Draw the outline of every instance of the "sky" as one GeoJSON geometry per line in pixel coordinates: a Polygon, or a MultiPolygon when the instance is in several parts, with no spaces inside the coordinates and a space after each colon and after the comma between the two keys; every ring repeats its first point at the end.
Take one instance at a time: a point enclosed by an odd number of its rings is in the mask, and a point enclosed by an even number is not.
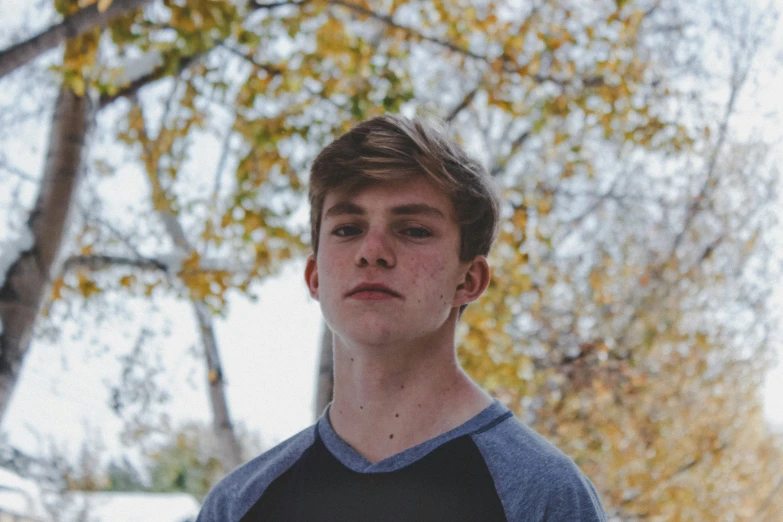
{"type": "MultiPolygon", "coordinates": [[[[280,276],[269,279],[258,290],[258,300],[256,304],[243,297],[234,297],[227,319],[217,319],[216,328],[221,350],[231,417],[249,429],[260,433],[264,444],[279,442],[308,426],[314,419],[314,392],[318,342],[321,334],[320,309],[307,292],[301,273],[304,264],[297,262],[287,267],[280,276]]],[[[80,339],[68,340],[71,332],[65,332],[58,343],[34,342],[25,364],[23,375],[2,426],[12,442],[31,452],[45,451],[50,437],[73,453],[84,438],[94,438],[99,429],[108,454],[124,450],[112,434],[121,431],[121,422],[108,406],[108,391],[104,381],[118,378],[120,370],[114,356],[101,353],[101,349],[92,345],[89,334],[80,339]]],[[[175,368],[174,373],[165,377],[162,384],[170,388],[172,401],[166,405],[174,424],[195,420],[205,422],[210,420],[202,364],[187,351],[197,345],[194,320],[190,308],[172,300],[161,300],[160,305],[170,320],[171,334],[156,339],[150,348],[161,349],[166,367],[175,368]]],[[[139,324],[127,325],[122,317],[101,325],[102,343],[110,343],[114,352],[128,350],[136,339],[139,324]]],[[[137,322],[154,327],[163,327],[160,314],[137,302],[137,322]]]]}
{"type": "MultiPolygon", "coordinates": [[[[134,322],[121,317],[110,317],[102,324],[89,324],[81,335],[66,328],[55,343],[39,338],[33,343],[23,368],[22,375],[1,427],[10,443],[29,453],[46,455],[52,443],[72,456],[84,440],[100,441],[107,455],[127,451],[117,438],[123,424],[108,406],[108,382],[116,381],[121,369],[114,356],[102,352],[102,346],[108,343],[115,349],[129,351],[136,339],[139,325],[144,324],[159,330],[170,329],[170,334],[153,339],[150,349],[160,353],[162,366],[177,368],[163,378],[162,384],[168,387],[173,399],[166,406],[175,424],[191,420],[210,422],[202,366],[189,352],[198,345],[191,311],[183,303],[162,299],[158,303],[163,314],[140,302],[133,304],[134,322]],[[92,338],[101,338],[97,346],[92,338]]],[[[258,301],[254,303],[241,296],[231,297],[229,317],[217,320],[217,332],[222,354],[230,412],[234,420],[249,430],[260,433],[263,444],[268,447],[291,436],[312,423],[318,347],[321,330],[320,308],[308,295],[302,276],[302,261],[290,264],[279,276],[271,277],[257,289],[258,301]]],[[[764,390],[764,411],[769,420],[783,429],[783,363],[769,373],[764,390]]],[[[0,11],[8,21],[10,0],[0,0],[0,11]]],[[[38,173],[40,159],[31,158],[23,165],[38,173]]]]}

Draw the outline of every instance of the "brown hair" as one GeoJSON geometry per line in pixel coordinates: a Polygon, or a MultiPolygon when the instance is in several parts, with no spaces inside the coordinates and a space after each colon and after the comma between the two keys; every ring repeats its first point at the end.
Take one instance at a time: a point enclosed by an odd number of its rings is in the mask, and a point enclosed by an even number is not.
{"type": "Polygon", "coordinates": [[[440,130],[420,119],[411,119],[394,115],[383,115],[361,123],[323,149],[311,167],[309,192],[311,236],[313,251],[316,255],[324,202],[328,191],[357,190],[373,182],[408,179],[424,175],[442,189],[452,201],[461,233],[459,259],[464,262],[472,260],[476,255],[487,255],[497,235],[499,216],[499,196],[496,186],[483,166],[467,155],[463,149],[440,130]]]}

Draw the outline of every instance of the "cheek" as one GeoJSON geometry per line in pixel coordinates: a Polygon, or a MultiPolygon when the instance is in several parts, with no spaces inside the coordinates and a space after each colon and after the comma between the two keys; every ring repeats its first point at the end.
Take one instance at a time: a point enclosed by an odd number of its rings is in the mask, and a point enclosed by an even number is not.
{"type": "Polygon", "coordinates": [[[446,302],[450,297],[450,273],[453,268],[445,260],[438,256],[433,256],[421,260],[416,266],[418,267],[413,275],[413,283],[415,287],[426,291],[424,295],[419,299],[431,302],[446,302]]]}

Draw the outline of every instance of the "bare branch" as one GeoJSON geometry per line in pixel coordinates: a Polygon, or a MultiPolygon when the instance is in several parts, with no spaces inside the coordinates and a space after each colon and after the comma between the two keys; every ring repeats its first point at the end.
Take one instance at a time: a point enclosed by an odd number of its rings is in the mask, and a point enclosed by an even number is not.
{"type": "MultiPolygon", "coordinates": [[[[700,464],[704,459],[704,454],[686,463],[669,475],[669,476],[658,481],[658,489],[667,487],[667,483],[688,470],[700,464]]],[[[645,495],[649,495],[653,492],[639,492],[639,493],[627,499],[623,500],[622,504],[625,505],[630,503],[645,495]]],[[[713,450],[709,451],[707,454],[716,455],[727,448],[728,444],[724,442],[713,450]]]]}
{"type": "Polygon", "coordinates": [[[109,230],[114,237],[121,242],[128,248],[130,249],[137,258],[145,258],[139,251],[128,236],[125,235],[110,223],[93,214],[89,213],[86,209],[82,208],[81,210],[82,218],[85,222],[93,222],[109,230]]]}
{"type": "MultiPolygon", "coordinates": [[[[410,27],[395,22],[391,16],[381,14],[362,6],[343,0],[330,0],[330,4],[341,6],[368,17],[382,22],[389,26],[400,30],[417,39],[430,42],[459,54],[490,64],[495,63],[498,59],[502,63],[503,69],[507,72],[513,72],[519,68],[516,61],[506,54],[494,57],[479,54],[448,41],[425,34],[410,27]]],[[[530,77],[541,83],[550,82],[562,87],[567,86],[565,81],[549,76],[538,74],[530,77]]],[[[604,84],[604,78],[600,76],[586,78],[582,80],[584,87],[595,87],[604,84]]]]}
{"type": "Polygon", "coordinates": [[[104,26],[117,17],[141,8],[151,0],[114,0],[108,8],[102,12],[98,8],[97,3],[83,9],[68,17],[58,24],[31,38],[0,52],[0,78],[21,66],[31,61],[45,52],[56,47],[68,39],[78,36],[96,27],[104,26]]]}
{"type": "Polygon", "coordinates": [[[476,87],[466,94],[462,101],[458,106],[454,108],[446,118],[445,121],[450,122],[455,119],[458,114],[463,110],[468,107],[479,90],[481,85],[480,81],[476,86],[476,87]]]}
{"type": "MultiPolygon", "coordinates": [[[[164,59],[162,64],[143,76],[137,78],[112,95],[103,95],[99,98],[98,107],[99,110],[104,108],[108,105],[120,98],[131,98],[136,95],[141,88],[161,78],[171,75],[170,68],[166,65],[167,61],[164,59]]],[[[174,76],[179,75],[206,53],[199,53],[192,56],[180,58],[174,76]]]]}
{"type": "Polygon", "coordinates": [[[715,185],[716,165],[728,135],[729,123],[735,111],[735,105],[739,94],[746,81],[761,42],[759,35],[747,44],[747,48],[742,48],[732,56],[732,76],[730,84],[730,92],[718,130],[718,138],[709,159],[705,179],[698,194],[689,206],[685,221],[672,246],[669,259],[674,257],[679,246],[692,223],[707,195],[708,190],[715,185]],[[741,58],[745,59],[745,63],[740,63],[741,58]]]}
{"type": "Polygon", "coordinates": [[[255,67],[262,69],[273,75],[283,74],[281,69],[268,64],[264,64],[259,62],[251,55],[246,54],[223,42],[220,42],[219,46],[249,63],[255,67]]]}
{"type": "Polygon", "coordinates": [[[37,184],[41,181],[35,178],[34,176],[16,167],[5,162],[1,162],[0,165],[0,169],[5,170],[10,173],[25,181],[37,184]]]}
{"type": "Polygon", "coordinates": [[[403,31],[421,40],[428,41],[461,54],[483,61],[492,61],[488,57],[474,53],[468,49],[463,48],[445,40],[426,35],[409,27],[394,22],[391,16],[383,15],[362,6],[343,0],[330,0],[331,4],[341,6],[368,17],[382,22],[389,26],[403,31]]]}
{"type": "Polygon", "coordinates": [[[122,266],[147,270],[154,270],[167,271],[167,265],[159,260],[140,258],[136,259],[124,257],[104,255],[91,255],[89,256],[72,256],[65,261],[63,265],[63,272],[65,273],[80,268],[84,268],[95,271],[109,268],[115,266],[122,266]]]}
{"type": "Polygon", "coordinates": [[[301,0],[299,1],[285,1],[266,3],[252,2],[250,7],[254,10],[264,9],[271,10],[279,7],[290,6],[300,6],[308,2],[305,0],[301,0]]]}
{"type": "Polygon", "coordinates": [[[516,154],[531,135],[531,129],[525,129],[511,144],[511,148],[509,154],[502,160],[496,163],[496,164],[491,171],[491,175],[494,177],[498,176],[505,167],[510,159],[516,154]]]}

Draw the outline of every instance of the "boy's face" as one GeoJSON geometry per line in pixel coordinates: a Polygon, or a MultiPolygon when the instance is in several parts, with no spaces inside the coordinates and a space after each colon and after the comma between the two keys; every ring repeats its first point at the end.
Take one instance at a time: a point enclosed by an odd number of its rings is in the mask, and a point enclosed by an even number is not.
{"type": "Polygon", "coordinates": [[[424,177],[403,181],[375,183],[354,193],[329,192],[324,202],[317,259],[312,256],[308,259],[305,275],[312,297],[320,301],[323,314],[332,331],[347,341],[367,345],[376,345],[424,340],[440,332],[451,314],[456,317],[459,306],[475,300],[487,286],[489,276],[483,255],[470,262],[459,262],[460,231],[450,199],[424,177]]]}

